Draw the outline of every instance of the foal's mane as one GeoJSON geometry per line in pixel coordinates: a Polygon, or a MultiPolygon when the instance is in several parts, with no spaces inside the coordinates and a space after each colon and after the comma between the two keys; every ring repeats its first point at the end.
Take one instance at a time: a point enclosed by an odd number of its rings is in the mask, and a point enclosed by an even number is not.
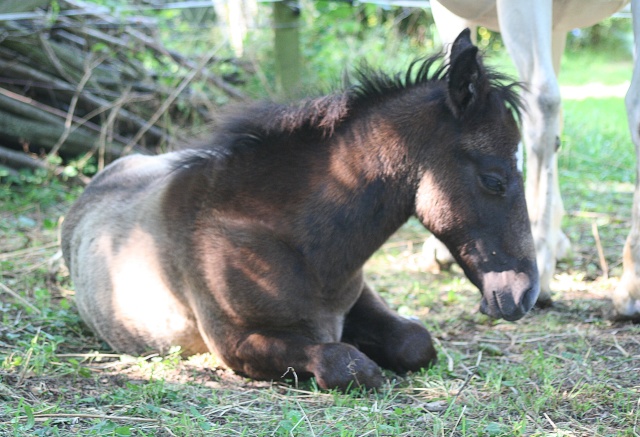
{"type": "MultiPolygon", "coordinates": [[[[214,133],[214,137],[208,141],[206,145],[193,151],[178,165],[185,166],[201,164],[201,160],[217,159],[268,145],[279,144],[278,139],[293,136],[298,136],[305,139],[330,137],[349,117],[360,109],[365,108],[406,91],[426,84],[447,81],[450,67],[443,52],[432,56],[418,59],[412,62],[405,73],[388,74],[364,64],[354,73],[355,85],[348,86],[339,92],[286,105],[272,102],[263,102],[237,108],[232,115],[222,119],[214,133]]],[[[523,108],[523,104],[518,92],[522,85],[490,68],[482,67],[489,89],[489,95],[499,103],[508,107],[520,118],[520,113],[523,108]]],[[[440,97],[445,98],[443,92],[440,97]]]]}
{"type": "MultiPolygon", "coordinates": [[[[354,103],[369,103],[373,100],[379,100],[401,92],[427,83],[441,81],[445,82],[448,80],[450,65],[446,62],[444,53],[440,53],[433,56],[414,60],[409,66],[406,73],[399,73],[392,75],[387,74],[379,70],[372,69],[366,65],[357,70],[356,75],[358,84],[350,88],[354,97],[354,103]]],[[[496,98],[514,112],[519,120],[525,105],[519,94],[520,89],[525,88],[522,83],[513,81],[511,77],[483,65],[482,67],[483,75],[489,87],[489,94],[496,98]]]]}

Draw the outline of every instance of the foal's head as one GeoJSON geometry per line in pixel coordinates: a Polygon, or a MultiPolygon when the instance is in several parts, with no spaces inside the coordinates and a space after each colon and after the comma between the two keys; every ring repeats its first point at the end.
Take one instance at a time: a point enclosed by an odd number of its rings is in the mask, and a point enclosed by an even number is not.
{"type": "Polygon", "coordinates": [[[536,257],[525,200],[522,175],[517,166],[516,152],[520,137],[519,129],[513,114],[518,112],[520,105],[514,86],[499,83],[505,78],[485,68],[478,57],[477,48],[471,44],[468,30],[460,35],[452,47],[449,67],[445,74],[447,89],[443,98],[450,116],[444,117],[436,131],[440,142],[424,159],[427,164],[420,180],[416,200],[416,213],[426,227],[444,242],[467,275],[483,294],[481,310],[488,315],[509,320],[518,320],[535,304],[539,291],[536,257]]]}

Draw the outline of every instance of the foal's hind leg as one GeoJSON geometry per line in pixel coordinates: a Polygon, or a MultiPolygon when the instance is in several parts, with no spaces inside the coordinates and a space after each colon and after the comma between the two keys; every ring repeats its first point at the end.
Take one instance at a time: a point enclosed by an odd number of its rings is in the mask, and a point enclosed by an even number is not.
{"type": "Polygon", "coordinates": [[[365,284],[363,292],[354,306],[347,315],[343,332],[343,341],[354,345],[381,366],[399,373],[418,370],[429,366],[436,360],[436,353],[429,332],[419,323],[403,318],[391,310],[378,294],[373,291],[365,284]]]}

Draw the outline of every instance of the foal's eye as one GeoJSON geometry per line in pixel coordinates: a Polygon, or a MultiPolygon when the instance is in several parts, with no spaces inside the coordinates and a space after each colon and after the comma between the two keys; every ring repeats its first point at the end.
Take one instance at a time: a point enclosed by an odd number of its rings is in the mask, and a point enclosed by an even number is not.
{"type": "Polygon", "coordinates": [[[492,194],[496,194],[501,195],[505,193],[505,188],[504,184],[502,180],[496,177],[487,175],[481,175],[480,180],[484,188],[491,192],[492,194]]]}

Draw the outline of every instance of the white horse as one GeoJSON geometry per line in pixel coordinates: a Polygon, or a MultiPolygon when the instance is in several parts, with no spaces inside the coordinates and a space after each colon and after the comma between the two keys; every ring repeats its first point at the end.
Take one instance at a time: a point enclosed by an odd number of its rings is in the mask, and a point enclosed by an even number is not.
{"type": "MultiPolygon", "coordinates": [[[[536,244],[541,291],[538,302],[543,305],[551,303],[550,282],[554,271],[559,248],[567,241],[560,228],[560,221],[564,212],[558,185],[556,152],[558,148],[561,129],[561,97],[557,77],[567,34],[572,29],[592,25],[611,15],[628,4],[630,0],[431,0],[431,7],[443,44],[451,43],[464,27],[474,28],[480,25],[499,32],[522,80],[530,91],[524,96],[528,109],[523,118],[523,140],[527,150],[526,161],[527,169],[526,192],[533,233],[536,244]]],[[[631,228],[623,253],[623,274],[620,284],[613,294],[612,298],[616,312],[622,316],[640,317],[640,184],[636,183],[631,228]]],[[[631,0],[631,7],[635,40],[635,66],[630,86],[625,99],[631,135],[640,169],[640,0],[631,0]]],[[[640,177],[636,169],[638,182],[640,177]]]]}

